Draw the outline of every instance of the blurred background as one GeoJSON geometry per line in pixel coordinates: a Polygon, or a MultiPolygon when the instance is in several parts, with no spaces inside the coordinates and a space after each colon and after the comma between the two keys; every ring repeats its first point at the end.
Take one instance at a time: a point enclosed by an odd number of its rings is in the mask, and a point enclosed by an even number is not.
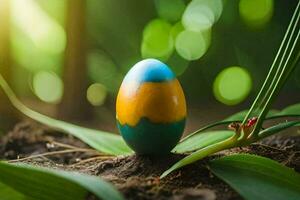
{"type": "MultiPolygon", "coordinates": [[[[35,110],[48,115],[87,126],[116,132],[115,119],[115,99],[123,77],[132,66],[141,59],[152,57],[167,63],[177,75],[182,84],[188,102],[188,125],[186,131],[191,131],[207,123],[222,119],[230,114],[249,107],[260,87],[274,58],[298,0],[126,0],[0,0],[0,72],[10,84],[17,95],[24,103],[35,110]]],[[[300,102],[300,70],[298,66],[273,107],[280,109],[290,104],[300,102]]],[[[0,97],[0,131],[4,132],[23,118],[13,109],[1,90],[0,97]]]]}

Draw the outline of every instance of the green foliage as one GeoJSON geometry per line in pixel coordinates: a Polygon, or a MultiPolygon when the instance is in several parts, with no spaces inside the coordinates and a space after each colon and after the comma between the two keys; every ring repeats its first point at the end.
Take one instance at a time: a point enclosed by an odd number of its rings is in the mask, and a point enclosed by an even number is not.
{"type": "Polygon", "coordinates": [[[143,58],[156,58],[168,62],[168,63],[177,76],[181,75],[186,69],[188,67],[189,61],[196,60],[202,57],[207,51],[211,42],[211,26],[220,18],[223,8],[223,4],[221,0],[191,0],[186,8],[184,0],[155,0],[154,2],[159,18],[150,21],[143,30],[143,37],[141,45],[141,53],[143,58]],[[170,25],[169,22],[174,23],[170,30],[171,23],[170,25]],[[175,46],[176,52],[173,53],[175,46]]]}
{"type": "MultiPolygon", "coordinates": [[[[162,178],[166,176],[173,171],[178,169],[186,165],[190,164],[199,160],[207,156],[225,149],[227,149],[235,147],[248,145],[256,141],[284,130],[294,126],[300,126],[300,120],[296,121],[284,122],[273,126],[261,131],[258,135],[258,138],[248,138],[250,133],[236,132],[226,130],[212,131],[204,132],[200,134],[195,134],[191,136],[186,138],[174,148],[174,152],[187,153],[193,151],[193,152],[177,162],[162,174],[161,177],[162,178]]],[[[222,124],[222,121],[219,123],[222,124]]],[[[212,124],[214,125],[218,123],[212,124]]]]}
{"type": "Polygon", "coordinates": [[[216,131],[210,131],[204,132],[201,134],[197,134],[179,143],[173,150],[173,152],[178,153],[183,153],[192,152],[199,149],[202,149],[208,146],[225,140],[229,138],[234,135],[234,132],[229,130],[218,130],[216,131]]]}
{"type": "MultiPolygon", "coordinates": [[[[293,126],[298,126],[300,123],[299,119],[296,121],[286,122],[270,127],[262,131],[262,124],[270,109],[272,103],[276,97],[294,68],[295,68],[299,60],[300,55],[299,51],[295,48],[300,34],[300,30],[298,28],[298,33],[295,32],[300,16],[300,1],[298,4],[284,38],[266,79],[260,91],[250,109],[247,113],[242,123],[238,123],[232,124],[231,129],[234,130],[234,134],[229,137],[224,136],[222,141],[215,139],[215,142],[206,146],[202,146],[197,150],[179,161],[172,166],[161,175],[161,179],[173,171],[186,165],[190,164],[211,154],[230,148],[248,145],[266,137],[293,126]],[[249,116],[256,118],[250,120],[249,116]],[[297,35],[295,39],[295,34],[297,35]]],[[[225,120],[226,121],[216,122],[197,131],[184,139],[183,142],[188,139],[194,137],[194,135],[202,131],[217,125],[225,124],[229,122],[225,120]]],[[[285,113],[295,114],[295,111],[298,111],[298,106],[287,109],[285,113]]],[[[245,114],[245,112],[241,112],[229,118],[235,120],[245,114]]],[[[208,141],[214,141],[205,134],[201,139],[206,137],[208,141]]],[[[278,114],[273,117],[278,117],[278,114]]],[[[217,136],[221,138],[223,137],[217,136]]]]}
{"type": "Polygon", "coordinates": [[[131,154],[132,150],[126,145],[121,136],[111,133],[82,127],[69,123],[51,118],[36,112],[27,107],[21,102],[20,102],[2,76],[0,74],[0,85],[4,91],[15,108],[23,114],[28,117],[36,121],[60,131],[70,134],[76,137],[81,140],[95,149],[104,153],[115,155],[120,155],[131,154]]]}
{"type": "Polygon", "coordinates": [[[113,94],[117,94],[120,84],[121,84],[123,75],[119,72],[116,64],[112,57],[107,52],[99,50],[94,50],[90,52],[89,53],[87,57],[88,75],[88,76],[91,81],[95,83],[99,83],[103,84],[108,91],[113,94]]]}
{"type": "MultiPolygon", "coordinates": [[[[226,137],[224,133],[226,132],[224,131],[225,132],[220,132],[224,134],[222,139],[224,140],[219,141],[215,139],[215,143],[205,146],[204,147],[199,149],[193,153],[190,154],[185,157],[177,162],[164,172],[163,173],[160,178],[164,178],[165,177],[172,172],[184,166],[188,165],[197,161],[211,154],[215,153],[224,149],[230,148],[234,146],[236,142],[237,137],[232,130],[232,136],[230,137],[226,137]]],[[[204,135],[207,137],[208,135],[209,134],[204,135]]],[[[197,141],[200,142],[202,141],[197,141]]]]}
{"type": "MultiPolygon", "coordinates": [[[[98,197],[105,200],[109,200],[113,199],[118,200],[124,199],[121,195],[113,186],[97,177],[76,173],[40,168],[27,165],[17,165],[0,162],[0,181],[8,186],[1,191],[8,192],[12,191],[14,196],[14,200],[22,200],[26,199],[39,200],[84,200],[89,193],[92,193],[98,197]],[[20,192],[18,194],[14,191],[20,192]]],[[[1,193],[1,197],[6,193],[1,193]]]]}
{"type": "MultiPolygon", "coordinates": [[[[234,122],[242,122],[242,121],[245,117],[249,111],[247,110],[243,110],[228,117],[220,121],[215,122],[207,125],[201,128],[190,134],[181,140],[182,142],[188,139],[193,136],[202,133],[200,134],[204,134],[203,132],[208,129],[222,125],[227,125],[234,122]]],[[[281,111],[275,110],[274,109],[270,110],[266,117],[266,120],[270,120],[275,118],[294,117],[300,117],[300,111],[298,111],[300,104],[295,104],[290,106],[289,106],[281,111]]]]}
{"type": "Polygon", "coordinates": [[[223,4],[221,0],[192,0],[188,5],[182,17],[182,22],[184,26],[187,30],[191,30],[193,31],[200,32],[204,30],[210,29],[214,23],[218,20],[221,15],[223,8],[223,4]]]}
{"type": "Polygon", "coordinates": [[[155,0],[155,5],[158,15],[162,18],[171,22],[174,22],[179,21],[185,9],[185,5],[184,0],[155,0]]]}
{"type": "Polygon", "coordinates": [[[166,21],[162,19],[154,19],[148,23],[143,32],[143,38],[141,48],[142,57],[145,58],[157,58],[163,61],[167,61],[168,59],[171,55],[174,49],[174,42],[172,38],[171,31],[172,27],[171,24],[166,21]]]}
{"type": "Polygon", "coordinates": [[[196,60],[203,56],[206,52],[210,44],[210,29],[206,30],[208,31],[198,32],[187,30],[182,31],[176,38],[175,44],[176,50],[179,55],[185,59],[190,61],[192,60],[196,60]]]}
{"type": "Polygon", "coordinates": [[[174,41],[175,41],[177,37],[180,32],[184,31],[184,28],[180,20],[179,22],[178,22],[172,26],[171,33],[172,36],[174,41]]]}
{"type": "Polygon", "coordinates": [[[299,45],[299,39],[300,31],[299,27],[300,13],[300,1],[298,3],[291,20],[281,44],[262,87],[261,88],[249,111],[243,121],[244,125],[250,117],[257,116],[258,120],[256,125],[253,131],[253,135],[257,135],[266,116],[273,102],[278,95],[283,86],[290,75],[297,65],[299,61],[300,56],[299,45]]]}
{"type": "Polygon", "coordinates": [[[57,74],[47,71],[38,71],[40,72],[34,74],[32,82],[32,87],[35,93],[42,101],[50,103],[58,103],[61,99],[63,95],[63,82],[57,74]],[[53,91],[50,94],[49,91],[53,91]]]}
{"type": "Polygon", "coordinates": [[[292,200],[300,199],[300,174],[270,159],[258,156],[252,155],[239,154],[228,156],[212,161],[209,165],[212,172],[231,186],[247,200],[270,200],[268,199],[277,200],[287,199],[292,200]]]}
{"type": "Polygon", "coordinates": [[[300,103],[292,105],[291,105],[285,108],[278,113],[274,114],[274,116],[288,115],[291,116],[299,116],[300,112],[300,103]]]}
{"type": "Polygon", "coordinates": [[[25,196],[22,194],[16,191],[10,187],[9,187],[6,185],[0,182],[0,190],[1,200],[25,200],[25,196]]]}
{"type": "MultiPolygon", "coordinates": [[[[44,10],[45,6],[41,7],[34,1],[21,2],[15,1],[11,1],[12,31],[12,52],[17,62],[18,63],[30,71],[35,72],[39,70],[52,70],[56,72],[59,72],[62,62],[63,55],[66,45],[66,34],[62,25],[55,20],[44,10]],[[32,31],[32,27],[35,27],[35,31],[32,31]],[[24,11],[24,5],[26,8],[24,11]]],[[[64,6],[62,1],[59,6],[56,2],[52,2],[52,6],[58,5],[55,9],[56,15],[64,15],[64,6]]]]}
{"type": "Polygon", "coordinates": [[[272,18],[274,5],[273,0],[241,0],[239,3],[239,12],[241,17],[248,26],[252,28],[257,28],[261,27],[267,23],[272,18]]]}
{"type": "Polygon", "coordinates": [[[168,65],[176,75],[177,76],[179,76],[183,74],[186,69],[187,69],[189,65],[189,61],[188,61],[184,59],[179,55],[178,55],[177,51],[176,53],[175,51],[169,59],[167,63],[168,65]]]}
{"type": "Polygon", "coordinates": [[[249,73],[245,68],[237,66],[231,66],[221,71],[217,76],[214,82],[213,87],[213,91],[215,96],[217,100],[227,105],[235,105],[241,102],[246,99],[250,92],[252,88],[252,79],[249,73]]]}
{"type": "Polygon", "coordinates": [[[300,121],[289,121],[291,122],[286,122],[278,124],[274,126],[273,126],[261,131],[259,134],[260,137],[263,138],[277,133],[281,131],[294,126],[298,126],[300,125],[300,121]]]}

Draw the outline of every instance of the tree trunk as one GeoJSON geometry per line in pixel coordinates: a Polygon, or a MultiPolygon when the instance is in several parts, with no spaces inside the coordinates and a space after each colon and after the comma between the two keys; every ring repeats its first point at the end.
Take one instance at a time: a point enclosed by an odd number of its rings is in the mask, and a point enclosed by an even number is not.
{"type": "Polygon", "coordinates": [[[66,22],[67,40],[68,41],[66,50],[65,55],[65,65],[63,78],[64,80],[64,93],[61,104],[59,105],[59,109],[58,114],[60,118],[70,120],[83,120],[91,117],[91,107],[86,100],[87,80],[86,52],[86,0],[69,0],[67,7],[67,18],[66,22]]]}
{"type": "MultiPolygon", "coordinates": [[[[11,60],[10,45],[10,0],[0,0],[0,55],[0,72],[3,77],[11,84],[12,72],[11,60]]],[[[0,98],[1,128],[6,129],[11,128],[11,126],[15,123],[17,119],[17,115],[15,111],[5,95],[1,89],[0,91],[0,98]]]]}

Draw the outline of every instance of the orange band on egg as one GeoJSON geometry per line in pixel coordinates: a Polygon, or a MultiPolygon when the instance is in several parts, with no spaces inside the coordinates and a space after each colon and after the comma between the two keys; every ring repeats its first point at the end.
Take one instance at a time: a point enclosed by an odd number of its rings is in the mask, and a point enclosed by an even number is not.
{"type": "Polygon", "coordinates": [[[148,119],[152,122],[157,123],[170,123],[179,121],[186,117],[186,104],[184,94],[180,84],[177,79],[173,79],[175,80],[164,82],[153,82],[135,83],[135,82],[123,84],[121,86],[117,99],[116,107],[117,117],[118,120],[122,125],[127,124],[131,126],[135,126],[143,116],[148,119]]]}

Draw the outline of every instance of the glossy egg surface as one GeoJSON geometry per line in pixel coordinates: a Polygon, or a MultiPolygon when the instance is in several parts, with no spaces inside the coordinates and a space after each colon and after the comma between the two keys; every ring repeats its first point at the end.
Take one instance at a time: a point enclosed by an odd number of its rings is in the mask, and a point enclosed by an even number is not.
{"type": "Polygon", "coordinates": [[[138,154],[165,154],[171,151],[178,142],[183,132],[185,126],[186,112],[186,105],[184,93],[179,82],[169,67],[163,63],[155,59],[146,59],[139,62],[132,67],[125,77],[120,88],[117,99],[116,108],[116,115],[118,127],[122,136],[128,145],[138,154]]]}

